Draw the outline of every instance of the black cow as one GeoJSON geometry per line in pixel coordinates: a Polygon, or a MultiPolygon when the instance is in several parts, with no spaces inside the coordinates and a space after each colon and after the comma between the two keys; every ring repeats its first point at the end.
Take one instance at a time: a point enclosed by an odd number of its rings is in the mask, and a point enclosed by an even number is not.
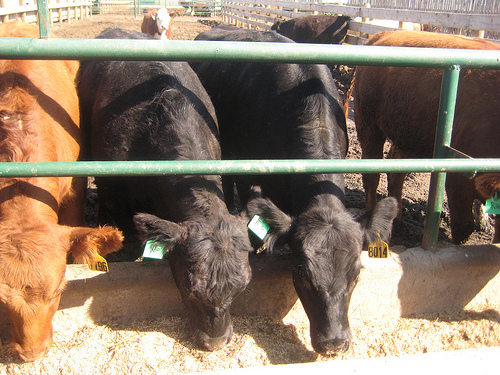
{"type": "MultiPolygon", "coordinates": [[[[203,349],[214,350],[229,342],[233,332],[229,309],[234,298],[246,288],[251,276],[248,255],[251,248],[245,221],[229,213],[224,201],[220,176],[206,176],[102,177],[96,179],[99,197],[99,219],[104,223],[113,223],[123,230],[127,238],[125,256],[131,259],[136,257],[139,243],[137,230],[144,241],[150,240],[170,251],[169,259],[174,277],[195,330],[195,340],[203,349]]],[[[220,146],[218,142],[218,129],[213,106],[198,78],[186,62],[87,61],[82,63],[78,86],[81,102],[82,122],[90,131],[91,154],[94,160],[220,160],[220,146]]],[[[102,32],[97,38],[147,38],[146,34],[110,27],[102,32]]]]}
{"type": "Polygon", "coordinates": [[[348,22],[351,18],[347,16],[317,15],[308,15],[284,21],[276,21],[270,29],[273,30],[299,43],[343,44],[348,31],[348,22]]]}
{"type": "MultiPolygon", "coordinates": [[[[285,243],[290,244],[294,262],[293,276],[295,287],[309,318],[312,345],[317,352],[333,352],[349,348],[351,336],[348,319],[348,305],[360,271],[360,256],[362,248],[375,239],[378,232],[382,238],[387,238],[397,211],[396,201],[391,198],[381,201],[374,211],[356,222],[344,206],[344,182],[342,174],[293,174],[295,175],[237,176],[236,182],[242,203],[248,202],[245,211],[249,217],[257,214],[265,218],[271,228],[263,244],[270,250],[285,243]],[[260,185],[262,191],[249,196],[249,185],[260,185]]],[[[192,64],[213,101],[219,121],[223,159],[341,159],[346,156],[347,148],[346,120],[339,102],[338,93],[329,71],[325,65],[250,63],[202,62],[192,64]]],[[[217,27],[198,35],[197,40],[294,42],[276,33],[225,27],[217,27]]]]}

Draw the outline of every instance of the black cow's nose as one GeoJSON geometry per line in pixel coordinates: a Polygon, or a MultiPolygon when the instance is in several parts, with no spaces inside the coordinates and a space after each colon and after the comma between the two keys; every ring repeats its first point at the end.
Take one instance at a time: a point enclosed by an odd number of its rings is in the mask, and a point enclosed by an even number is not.
{"type": "Polygon", "coordinates": [[[195,333],[195,340],[197,344],[201,349],[209,351],[213,351],[221,348],[228,344],[231,340],[233,333],[233,328],[230,324],[227,329],[225,334],[219,337],[211,337],[205,333],[201,331],[197,330],[195,333]]]}
{"type": "Polygon", "coordinates": [[[341,352],[346,352],[350,345],[350,339],[333,338],[335,339],[322,340],[312,344],[315,351],[321,354],[335,354],[341,352]]]}

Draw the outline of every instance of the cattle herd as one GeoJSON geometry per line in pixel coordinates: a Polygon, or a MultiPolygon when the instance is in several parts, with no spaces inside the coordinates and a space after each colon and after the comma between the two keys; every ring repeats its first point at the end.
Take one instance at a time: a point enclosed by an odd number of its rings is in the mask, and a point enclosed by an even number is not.
{"type": "MultiPolygon", "coordinates": [[[[10,347],[15,356],[30,362],[46,354],[52,345],[52,321],[65,285],[66,262],[86,263],[104,255],[110,261],[132,261],[142,256],[145,246],[154,246],[167,258],[192,326],[195,344],[203,350],[216,350],[230,342],[233,331],[230,313],[231,302],[247,287],[252,275],[248,255],[260,248],[269,253],[289,249],[293,263],[293,284],[309,318],[311,342],[318,354],[348,350],[351,338],[348,317],[349,302],[361,269],[360,252],[377,239],[389,240],[394,219],[401,218],[401,192],[404,176],[390,176],[390,197],[376,201],[377,174],[363,175],[369,211],[355,219],[344,205],[344,182],[342,174],[285,174],[281,175],[113,177],[96,178],[99,202],[98,228],[83,228],[84,180],[67,177],[0,179],[0,301],[5,305],[12,327],[10,347]],[[266,231],[258,237],[247,226],[257,218],[266,231]]],[[[345,112],[330,70],[324,65],[227,62],[103,61],[0,61],[0,162],[32,162],[98,160],[342,159],[346,157],[348,143],[345,112]]],[[[356,128],[365,158],[381,158],[385,138],[392,140],[391,155],[398,157],[431,157],[437,115],[441,70],[424,68],[357,67],[353,89],[356,128]]],[[[464,70],[461,74],[453,146],[473,157],[497,157],[494,125],[500,118],[500,72],[491,70],[464,70]]],[[[450,173],[446,188],[450,203],[453,242],[462,243],[473,230],[471,207],[473,198],[490,199],[500,188],[499,173],[484,173],[472,180],[450,173]]],[[[482,49],[500,49],[498,44],[463,37],[420,32],[399,31],[375,34],[368,45],[482,49]]],[[[297,37],[294,26],[276,25],[270,33],[221,25],[199,35],[196,40],[213,40],[288,43],[314,40],[297,37]]],[[[38,27],[17,21],[0,24],[0,37],[38,37],[38,27]]],[[[112,27],[102,32],[97,39],[159,39],[143,25],[142,33],[112,27]]],[[[337,28],[322,27],[320,43],[343,42],[347,19],[332,16],[337,28]]],[[[169,13],[162,10],[146,16],[144,23],[154,20],[161,37],[168,36],[169,13]]]]}

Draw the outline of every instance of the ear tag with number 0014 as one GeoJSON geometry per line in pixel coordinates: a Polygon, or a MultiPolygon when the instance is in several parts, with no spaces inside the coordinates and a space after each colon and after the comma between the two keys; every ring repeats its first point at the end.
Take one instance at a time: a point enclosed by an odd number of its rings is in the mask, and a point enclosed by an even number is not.
{"type": "Polygon", "coordinates": [[[487,200],[486,199],[484,212],[490,214],[500,214],[500,198],[497,197],[497,193],[494,194],[496,195],[492,198],[487,200]]]}
{"type": "Polygon", "coordinates": [[[389,250],[387,243],[380,239],[380,233],[377,234],[377,239],[372,243],[368,246],[368,252],[369,258],[388,258],[389,250]]]}
{"type": "Polygon", "coordinates": [[[270,228],[266,220],[258,215],[256,215],[249,221],[248,226],[249,230],[254,233],[254,234],[263,241],[268,232],[269,232],[270,228]]]}
{"type": "Polygon", "coordinates": [[[109,270],[108,265],[106,259],[101,256],[97,254],[95,254],[96,259],[94,261],[90,261],[88,264],[89,269],[95,271],[104,272],[108,272],[109,270]]]}
{"type": "Polygon", "coordinates": [[[163,259],[164,253],[164,247],[161,245],[151,240],[150,240],[148,241],[147,241],[144,247],[143,257],[145,258],[154,259],[163,259]]]}

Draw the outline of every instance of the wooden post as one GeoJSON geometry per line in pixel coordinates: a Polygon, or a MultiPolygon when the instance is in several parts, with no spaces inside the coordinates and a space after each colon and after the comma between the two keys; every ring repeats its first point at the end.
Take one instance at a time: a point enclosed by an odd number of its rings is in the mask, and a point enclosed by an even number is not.
{"type": "Polygon", "coordinates": [[[484,30],[472,30],[471,32],[471,36],[473,37],[484,38],[485,32],[484,30]]]}
{"type": "MultiPolygon", "coordinates": [[[[9,15],[5,15],[1,16],[1,20],[3,24],[3,22],[8,22],[9,20],[9,15]]],[[[1,0],[0,2],[0,6],[1,8],[5,8],[7,7],[6,4],[6,0],[1,0]]],[[[21,2],[23,0],[20,0],[20,4],[21,2]]]]}
{"type": "MultiPolygon", "coordinates": [[[[370,18],[368,17],[362,17],[362,22],[364,23],[368,23],[370,22],[370,18]]],[[[360,33],[360,37],[365,38],[369,38],[369,34],[365,33],[360,33]]],[[[371,7],[370,3],[366,3],[362,6],[366,8],[371,8],[371,7]]]]}

